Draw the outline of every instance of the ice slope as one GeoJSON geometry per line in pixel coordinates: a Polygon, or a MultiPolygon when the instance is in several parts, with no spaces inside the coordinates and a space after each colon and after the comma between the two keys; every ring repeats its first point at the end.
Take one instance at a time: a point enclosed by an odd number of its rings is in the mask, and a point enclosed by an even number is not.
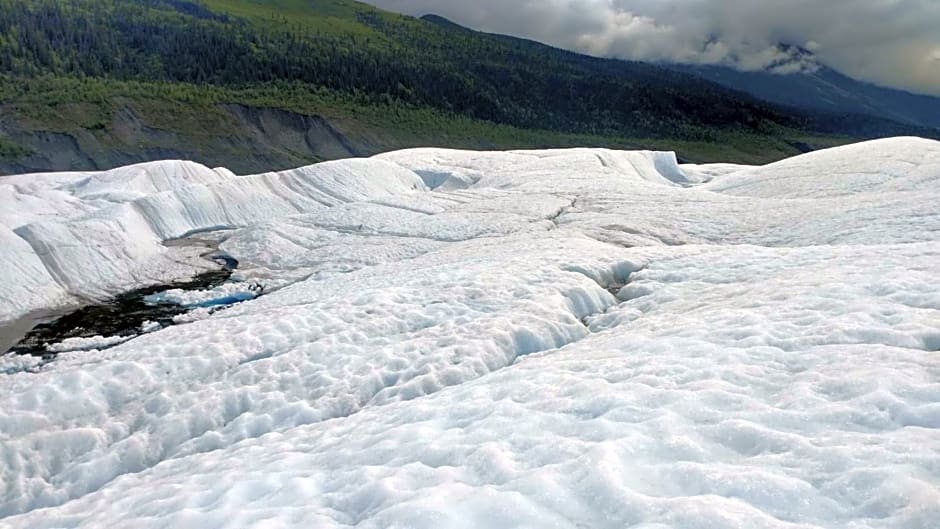
{"type": "Polygon", "coordinates": [[[484,153],[421,149],[291,173],[236,178],[236,184],[197,184],[136,199],[169,221],[151,229],[157,239],[194,227],[223,223],[233,231],[221,247],[240,261],[240,274],[278,287],[251,301],[99,351],[76,351],[32,370],[21,359],[0,358],[0,464],[0,526],[15,528],[72,527],[540,527],[934,529],[940,513],[940,173],[931,164],[936,142],[896,139],[814,154],[762,168],[679,166],[670,154],[590,150],[484,153]],[[231,209],[213,208],[204,188],[239,205],[231,209]],[[273,193],[248,200],[260,182],[273,193]],[[858,152],[884,153],[864,162],[858,152]]]}
{"type": "Polygon", "coordinates": [[[0,254],[0,265],[3,269],[4,281],[0,282],[0,321],[12,320],[47,306],[60,306],[68,303],[69,297],[65,290],[52,277],[39,256],[35,253],[30,245],[6,226],[0,224],[0,246],[3,250],[0,254]]]}
{"type": "Polygon", "coordinates": [[[763,167],[740,171],[729,177],[718,180],[706,187],[719,192],[752,197],[787,198],[805,197],[812,198],[835,197],[864,193],[901,192],[920,192],[936,184],[940,170],[940,145],[936,141],[918,138],[894,138],[856,144],[807,154],[763,167]]]}
{"type": "Polygon", "coordinates": [[[0,322],[11,320],[35,310],[54,308],[79,299],[103,299],[128,289],[192,275],[207,266],[194,251],[166,248],[164,241],[207,230],[227,229],[251,225],[264,219],[310,211],[328,206],[424,188],[417,175],[393,164],[376,160],[347,160],[263,175],[236,177],[224,169],[210,169],[191,162],[153,162],[100,173],[76,173],[16,176],[0,178],[0,216],[13,232],[0,225],[4,240],[10,240],[10,250],[0,256],[0,263],[13,273],[0,287],[0,322]]]}
{"type": "Polygon", "coordinates": [[[202,165],[186,161],[161,161],[134,165],[94,174],[73,184],[69,190],[76,196],[84,199],[99,198],[115,202],[127,202],[153,194],[173,190],[193,184],[209,185],[234,177],[231,172],[223,168],[208,171],[202,165]]]}

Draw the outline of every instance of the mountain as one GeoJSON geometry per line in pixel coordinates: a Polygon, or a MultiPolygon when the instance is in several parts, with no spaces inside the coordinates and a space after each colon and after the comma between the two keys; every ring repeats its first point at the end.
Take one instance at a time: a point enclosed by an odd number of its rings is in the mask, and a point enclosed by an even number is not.
{"type": "Polygon", "coordinates": [[[245,172],[420,145],[482,148],[539,147],[583,145],[677,150],[686,160],[729,159],[744,162],[767,162],[804,149],[837,144],[857,138],[904,134],[935,136],[937,132],[880,118],[803,113],[769,104],[701,78],[654,65],[588,57],[528,41],[466,30],[439,18],[418,20],[347,0],[0,0],[0,134],[0,170],[97,169],[157,158],[188,158],[245,172]]]}
{"type": "MultiPolygon", "coordinates": [[[[940,136],[940,98],[912,94],[903,91],[884,88],[852,79],[820,64],[817,57],[810,51],[800,47],[781,44],[780,48],[786,52],[786,58],[768,66],[766,70],[749,82],[739,81],[745,86],[738,86],[739,79],[747,78],[748,73],[722,67],[700,67],[666,64],[656,65],[707,80],[773,105],[777,111],[790,115],[796,114],[800,116],[802,128],[820,133],[861,137],[879,137],[912,134],[931,137],[940,136]],[[824,79],[815,84],[831,84],[830,93],[820,95],[818,102],[800,91],[807,89],[796,86],[790,91],[780,88],[780,78],[794,84],[813,76],[824,79]],[[836,104],[828,104],[842,96],[845,100],[836,104]],[[800,75],[786,75],[792,72],[800,72],[800,75]]],[[[424,15],[422,19],[452,31],[469,33],[497,40],[513,47],[529,50],[545,50],[547,46],[536,41],[505,35],[476,32],[438,15],[424,15]]],[[[568,51],[552,48],[554,53],[567,56],[570,60],[596,64],[597,59],[568,51]]],[[[651,64],[631,61],[616,60],[611,63],[620,68],[635,68],[651,64]]],[[[816,85],[813,90],[822,94],[823,88],[816,85]]]]}
{"type": "Polygon", "coordinates": [[[733,89],[739,90],[765,101],[813,112],[856,114],[868,115],[928,128],[940,129],[940,97],[915,94],[901,90],[883,87],[854,79],[823,64],[809,51],[801,50],[793,56],[803,64],[787,64],[775,65],[763,71],[741,71],[721,66],[679,65],[668,65],[674,70],[695,75],[733,89]]]}

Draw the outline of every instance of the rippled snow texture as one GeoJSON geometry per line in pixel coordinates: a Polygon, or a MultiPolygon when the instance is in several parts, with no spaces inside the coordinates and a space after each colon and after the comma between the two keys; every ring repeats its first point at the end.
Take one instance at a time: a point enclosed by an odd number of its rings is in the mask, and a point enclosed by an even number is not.
{"type": "MultiPolygon", "coordinates": [[[[495,153],[421,149],[267,175],[237,177],[223,171],[166,169],[152,179],[128,168],[111,173],[0,178],[16,191],[0,204],[2,223],[20,228],[1,237],[54,247],[65,233],[88,233],[82,241],[102,241],[95,229],[138,229],[108,235],[114,250],[96,270],[99,278],[137,258],[135,236],[150,234],[139,254],[151,259],[160,241],[199,229],[232,228],[221,248],[240,261],[239,278],[264,284],[266,295],[216,312],[208,310],[104,351],[76,351],[29,370],[18,359],[0,358],[0,526],[14,528],[102,527],[221,528],[321,527],[404,528],[555,527],[936,529],[940,509],[940,143],[902,137],[814,153],[764,167],[678,166],[672,154],[584,149],[495,153]],[[20,222],[10,204],[29,204],[20,222]]],[[[44,292],[31,283],[37,302],[53,305],[89,284],[65,263],[44,292]]],[[[11,262],[25,275],[59,261],[23,248],[11,262]]],[[[6,294],[4,312],[15,315],[33,300],[6,294]]],[[[127,277],[106,279],[109,286],[134,282],[127,277]]]]}

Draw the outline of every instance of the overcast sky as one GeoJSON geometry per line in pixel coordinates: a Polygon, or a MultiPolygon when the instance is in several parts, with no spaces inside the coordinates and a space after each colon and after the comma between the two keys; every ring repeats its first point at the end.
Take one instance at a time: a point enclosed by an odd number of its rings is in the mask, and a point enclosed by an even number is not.
{"type": "Polygon", "coordinates": [[[940,95],[940,0],[367,0],[383,8],[413,15],[438,14],[475,29],[521,36],[594,55],[651,61],[724,64],[743,69],[758,69],[780,63],[783,52],[775,46],[782,42],[813,50],[824,63],[854,77],[914,91],[940,95]]]}

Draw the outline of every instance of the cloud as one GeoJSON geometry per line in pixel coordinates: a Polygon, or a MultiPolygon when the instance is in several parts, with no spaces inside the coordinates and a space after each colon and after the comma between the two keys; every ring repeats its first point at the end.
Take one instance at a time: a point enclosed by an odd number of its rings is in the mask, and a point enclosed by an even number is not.
{"type": "Polygon", "coordinates": [[[589,54],[635,60],[727,65],[744,70],[768,69],[782,74],[818,67],[809,50],[824,63],[854,77],[885,85],[940,95],[940,1],[934,0],[514,0],[369,0],[380,7],[413,15],[435,13],[476,29],[526,37],[589,54]]]}

